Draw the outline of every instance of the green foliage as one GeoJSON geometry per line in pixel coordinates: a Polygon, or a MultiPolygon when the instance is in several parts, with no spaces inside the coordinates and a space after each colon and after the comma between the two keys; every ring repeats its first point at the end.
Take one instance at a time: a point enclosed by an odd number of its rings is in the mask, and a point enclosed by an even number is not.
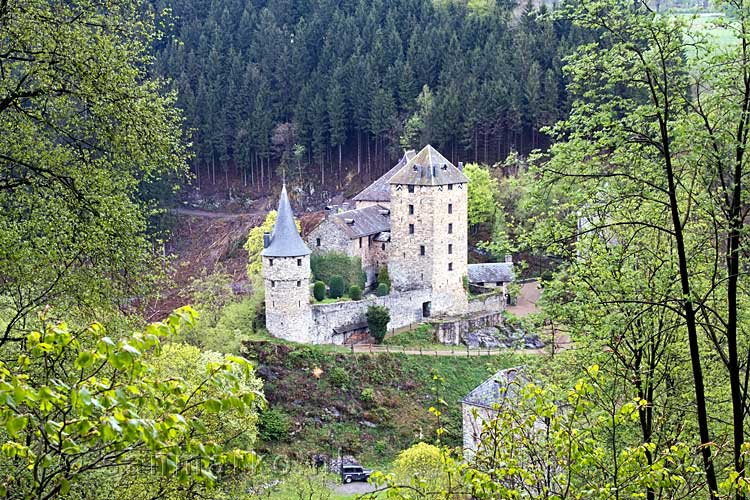
{"type": "Polygon", "coordinates": [[[435,328],[429,324],[424,323],[419,325],[416,329],[399,333],[391,336],[384,340],[383,344],[395,345],[407,347],[418,347],[433,346],[436,344],[435,335],[435,328]]]}
{"type": "Polygon", "coordinates": [[[377,284],[385,284],[390,289],[391,285],[391,281],[389,275],[387,266],[383,266],[378,270],[377,279],[377,284]]]}
{"type": "Polygon", "coordinates": [[[378,344],[382,343],[387,332],[387,326],[390,320],[390,314],[388,309],[383,306],[372,305],[368,307],[366,315],[368,327],[370,333],[378,344]]]}
{"type": "Polygon", "coordinates": [[[345,282],[343,277],[339,275],[335,275],[331,277],[329,284],[329,297],[336,299],[342,297],[344,293],[345,286],[345,282]]]}
{"type": "Polygon", "coordinates": [[[587,38],[567,21],[553,21],[547,10],[519,9],[515,2],[435,0],[367,2],[344,8],[338,3],[248,3],[222,0],[201,4],[194,0],[174,0],[169,3],[175,19],[160,19],[181,42],[156,44],[156,71],[179,88],[179,106],[185,110],[188,127],[196,130],[194,167],[199,185],[217,184],[216,172],[238,167],[247,183],[267,187],[269,170],[278,176],[276,165],[283,165],[290,180],[289,164],[294,162],[301,184],[317,183],[328,191],[328,181],[348,178],[341,170],[341,145],[356,150],[343,152],[344,157],[358,159],[342,166],[374,178],[387,170],[404,148],[417,148],[428,143],[455,151],[455,157],[492,163],[504,159],[509,143],[522,148],[522,154],[546,144],[538,132],[539,125],[548,125],[563,116],[569,105],[563,87],[562,58],[587,38]],[[338,163],[339,175],[330,178],[332,163],[338,163]],[[405,21],[412,29],[400,28],[405,21]]]}
{"type": "Polygon", "coordinates": [[[333,386],[341,388],[346,386],[350,383],[350,379],[349,375],[347,371],[340,367],[337,366],[332,369],[328,375],[328,379],[333,386]]]}
{"type": "Polygon", "coordinates": [[[397,484],[409,484],[413,481],[419,483],[426,491],[442,491],[449,483],[443,455],[445,450],[430,444],[420,442],[401,452],[395,461],[393,469],[397,484]]]}
{"type": "Polygon", "coordinates": [[[314,298],[319,302],[325,299],[326,291],[326,284],[322,281],[317,281],[314,283],[313,292],[314,298]]]}
{"type": "Polygon", "coordinates": [[[469,178],[468,191],[468,222],[471,227],[494,222],[495,216],[498,210],[495,196],[498,190],[498,183],[487,168],[472,164],[467,164],[464,168],[463,172],[469,178]]]}
{"type": "Polygon", "coordinates": [[[359,286],[355,285],[352,285],[349,289],[349,297],[353,300],[358,301],[356,300],[361,300],[362,296],[362,290],[359,286]]]}
{"type": "Polygon", "coordinates": [[[22,338],[12,332],[18,324],[28,333],[27,317],[48,305],[56,305],[69,314],[72,308],[113,310],[135,297],[150,298],[166,264],[156,251],[159,247],[147,234],[149,214],[156,216],[163,208],[154,197],[156,181],[171,185],[187,173],[188,154],[182,130],[182,117],[174,105],[176,97],[161,81],[151,78],[149,49],[158,37],[153,20],[137,1],[125,0],[104,4],[91,0],[80,0],[61,4],[5,2],[0,10],[2,21],[0,100],[0,201],[0,296],[8,297],[6,330],[0,333],[0,345],[9,337],[22,338]]]}
{"type": "Polygon", "coordinates": [[[286,441],[289,437],[289,433],[291,426],[291,419],[282,409],[271,407],[260,413],[260,416],[258,429],[260,438],[265,442],[278,441],[286,441]]]}
{"type": "Polygon", "coordinates": [[[376,292],[376,296],[381,297],[388,295],[390,291],[389,286],[388,284],[384,283],[380,283],[377,285],[376,292]]]}
{"type": "Polygon", "coordinates": [[[99,323],[80,331],[71,330],[65,323],[49,324],[42,330],[29,332],[16,360],[0,365],[0,418],[5,424],[6,435],[0,462],[3,470],[2,489],[16,497],[43,497],[74,488],[84,497],[90,497],[109,486],[95,481],[101,471],[121,480],[128,474],[130,465],[155,473],[146,486],[134,486],[179,496],[183,487],[206,489],[216,482],[214,467],[220,464],[231,465],[240,470],[255,463],[255,456],[246,448],[236,448],[224,439],[231,429],[246,436],[234,442],[251,447],[254,437],[255,410],[264,401],[250,363],[240,357],[201,353],[193,347],[161,343],[195,321],[195,312],[188,307],[176,311],[165,321],[149,325],[144,331],[113,340],[99,323]]]}
{"type": "Polygon", "coordinates": [[[334,252],[329,253],[315,254],[311,255],[310,261],[311,269],[314,279],[325,282],[330,284],[331,280],[334,276],[341,276],[344,281],[344,287],[342,291],[347,289],[353,285],[357,285],[363,290],[367,279],[362,270],[362,263],[360,258],[356,257],[350,257],[346,254],[334,252]]]}
{"type": "Polygon", "coordinates": [[[373,388],[365,388],[361,390],[360,398],[363,402],[368,404],[373,402],[374,400],[375,393],[373,388]]]}

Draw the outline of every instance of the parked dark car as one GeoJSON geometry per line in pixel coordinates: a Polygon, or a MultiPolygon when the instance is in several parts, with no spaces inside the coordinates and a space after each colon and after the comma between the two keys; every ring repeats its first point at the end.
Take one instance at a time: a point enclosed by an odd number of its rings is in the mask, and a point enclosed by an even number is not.
{"type": "Polygon", "coordinates": [[[344,465],[341,470],[342,480],[345,483],[350,483],[353,481],[367,481],[372,473],[373,470],[365,469],[360,465],[355,465],[351,464],[349,465],[344,465]]]}

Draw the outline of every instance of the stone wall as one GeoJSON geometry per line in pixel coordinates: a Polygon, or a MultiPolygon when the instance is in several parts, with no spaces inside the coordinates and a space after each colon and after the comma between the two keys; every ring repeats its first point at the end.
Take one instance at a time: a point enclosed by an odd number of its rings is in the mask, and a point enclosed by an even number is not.
{"type": "Polygon", "coordinates": [[[463,450],[464,456],[468,461],[475,455],[481,440],[484,423],[492,420],[497,415],[497,411],[489,408],[462,403],[463,433],[463,450]]]}
{"type": "Polygon", "coordinates": [[[430,290],[415,290],[404,292],[395,292],[383,297],[369,296],[361,301],[351,301],[328,304],[315,304],[311,306],[313,326],[311,330],[314,343],[328,343],[341,344],[344,340],[343,336],[334,334],[334,330],[345,326],[366,321],[366,313],[369,306],[374,305],[384,306],[390,310],[391,320],[388,325],[389,330],[399,328],[414,323],[420,322],[424,319],[422,315],[422,304],[431,300],[430,290]]]}
{"type": "Polygon", "coordinates": [[[507,305],[504,290],[500,288],[496,291],[490,292],[469,298],[468,303],[468,312],[471,313],[498,311],[496,312],[504,311],[507,305]]]}
{"type": "Polygon", "coordinates": [[[351,256],[355,256],[352,243],[344,229],[337,224],[330,216],[324,220],[315,228],[305,238],[309,248],[316,253],[335,252],[344,253],[351,256]],[[320,245],[317,244],[320,239],[320,245]]]}
{"type": "Polygon", "coordinates": [[[309,342],[311,329],[313,324],[310,307],[310,286],[309,282],[310,268],[310,260],[308,255],[298,257],[262,257],[262,274],[264,278],[266,314],[266,327],[271,335],[287,340],[299,342],[309,342]]]}
{"type": "Polygon", "coordinates": [[[429,322],[436,328],[436,339],[443,344],[456,345],[460,344],[466,335],[473,331],[489,327],[497,326],[503,322],[502,312],[498,311],[494,312],[481,312],[462,317],[438,319],[429,322]]]}

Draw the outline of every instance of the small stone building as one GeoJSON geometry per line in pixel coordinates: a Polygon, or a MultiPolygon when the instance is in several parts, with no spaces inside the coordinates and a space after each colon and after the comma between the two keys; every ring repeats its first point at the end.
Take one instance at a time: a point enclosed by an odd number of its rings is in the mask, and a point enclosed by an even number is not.
{"type": "Polygon", "coordinates": [[[514,272],[513,267],[512,258],[509,254],[504,261],[506,262],[496,263],[468,264],[468,280],[473,292],[480,293],[490,291],[497,288],[501,288],[504,296],[508,296],[507,285],[514,280],[514,272]]]}
{"type": "Polygon", "coordinates": [[[529,382],[523,366],[501,370],[483,382],[473,390],[461,401],[463,422],[463,449],[465,458],[470,458],[474,456],[482,441],[485,422],[491,421],[505,405],[514,405],[523,387],[529,382]]]}

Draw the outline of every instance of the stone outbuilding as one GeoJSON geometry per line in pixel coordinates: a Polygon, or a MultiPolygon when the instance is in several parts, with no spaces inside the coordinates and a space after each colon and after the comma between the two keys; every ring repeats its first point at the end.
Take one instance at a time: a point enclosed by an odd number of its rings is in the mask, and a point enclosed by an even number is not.
{"type": "Polygon", "coordinates": [[[530,382],[526,374],[525,367],[519,366],[499,371],[483,382],[473,390],[461,401],[463,422],[463,451],[466,458],[473,457],[482,441],[484,427],[485,423],[490,421],[497,416],[499,410],[508,405],[514,405],[520,395],[521,389],[530,382]]]}

